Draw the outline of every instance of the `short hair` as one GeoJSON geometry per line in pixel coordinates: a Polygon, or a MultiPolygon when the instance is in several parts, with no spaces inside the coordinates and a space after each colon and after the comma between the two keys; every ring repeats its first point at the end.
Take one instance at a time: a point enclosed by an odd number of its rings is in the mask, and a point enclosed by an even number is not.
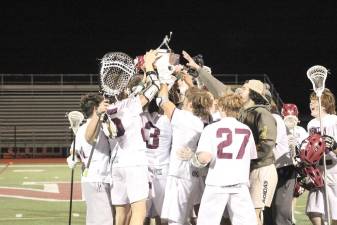
{"type": "Polygon", "coordinates": [[[226,113],[226,116],[231,117],[237,118],[239,114],[240,109],[243,107],[243,101],[241,96],[233,93],[225,95],[219,99],[217,105],[219,110],[226,113]]]}
{"type": "Polygon", "coordinates": [[[80,105],[81,110],[86,118],[90,117],[93,113],[94,107],[98,107],[100,103],[104,99],[103,96],[97,93],[88,93],[88,94],[81,96],[80,105]]]}
{"type": "MultiPolygon", "coordinates": [[[[325,108],[325,112],[329,114],[336,114],[336,106],[335,97],[333,93],[327,88],[325,88],[323,92],[321,97],[321,101],[322,107],[323,107],[325,108]]],[[[315,92],[312,92],[310,95],[310,100],[318,100],[318,97],[315,92]]]]}
{"type": "Polygon", "coordinates": [[[213,99],[211,95],[206,91],[198,88],[196,87],[191,87],[186,91],[185,95],[187,99],[187,101],[191,103],[192,105],[192,111],[194,115],[202,118],[209,117],[211,113],[210,112],[210,107],[211,109],[213,103],[213,99]]]}

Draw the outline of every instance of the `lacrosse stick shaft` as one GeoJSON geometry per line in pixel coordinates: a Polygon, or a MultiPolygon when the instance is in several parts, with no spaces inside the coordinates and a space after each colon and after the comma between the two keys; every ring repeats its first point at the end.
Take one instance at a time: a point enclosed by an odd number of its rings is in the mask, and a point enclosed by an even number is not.
{"type": "MultiPolygon", "coordinates": [[[[324,181],[324,194],[323,192],[325,199],[325,203],[327,214],[327,224],[330,225],[330,210],[328,198],[327,191],[327,177],[326,160],[326,155],[324,152],[323,157],[323,163],[324,181]]],[[[318,98],[319,104],[318,103],[319,111],[319,115],[320,129],[321,135],[324,135],[322,120],[321,113],[321,97],[319,94],[318,98]]]]}
{"type": "MultiPolygon", "coordinates": [[[[73,191],[74,175],[74,168],[72,168],[71,171],[71,181],[70,192],[70,196],[69,213],[69,217],[68,224],[71,225],[72,213],[72,207],[73,191]]],[[[76,134],[74,137],[73,147],[72,158],[73,162],[75,159],[75,146],[76,134]]]]}
{"type": "Polygon", "coordinates": [[[98,130],[101,126],[101,118],[100,118],[97,123],[95,129],[95,133],[96,131],[94,139],[90,153],[86,167],[83,173],[84,176],[86,176],[90,166],[91,162],[95,147],[97,143],[97,139],[100,132],[100,130],[98,130]]]}

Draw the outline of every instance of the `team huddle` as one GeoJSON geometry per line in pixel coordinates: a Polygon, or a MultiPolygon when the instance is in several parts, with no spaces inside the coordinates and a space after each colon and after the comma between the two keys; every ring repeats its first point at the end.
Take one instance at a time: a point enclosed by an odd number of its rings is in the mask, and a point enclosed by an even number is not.
{"type": "Polygon", "coordinates": [[[296,199],[305,189],[309,191],[306,212],[313,225],[319,225],[330,219],[337,225],[337,210],[333,208],[337,203],[337,120],[334,95],[326,88],[321,95],[321,112],[319,113],[319,101],[314,91],[310,97],[310,108],[313,119],[309,122],[307,131],[298,125],[298,110],[295,104],[284,104],[280,114],[278,114],[267,85],[258,80],[249,80],[235,91],[212,76],[210,68],[205,66],[201,56],[191,57],[186,51],[181,52],[187,65],[179,64],[179,55],[160,49],[150,51],[134,60],[124,53],[114,52],[106,54],[101,61],[100,83],[102,94],[92,93],[82,96],[80,106],[87,121],[78,128],[71,153],[67,160],[68,164],[72,169],[77,162],[81,162],[83,171],[82,180],[82,189],[87,208],[86,225],[137,225],[150,224],[150,220],[154,218],[156,224],[183,225],[191,224],[206,225],[230,224],[235,225],[290,225],[294,224],[293,209],[296,199]],[[327,213],[326,199],[331,210],[327,213]],[[325,159],[326,170],[321,169],[325,159]],[[325,170],[327,179],[322,179],[325,170]]]}

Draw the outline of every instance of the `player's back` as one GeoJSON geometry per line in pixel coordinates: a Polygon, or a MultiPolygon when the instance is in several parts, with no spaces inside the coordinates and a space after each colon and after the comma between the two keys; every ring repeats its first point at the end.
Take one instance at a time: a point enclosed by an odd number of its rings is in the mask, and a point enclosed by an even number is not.
{"type": "Polygon", "coordinates": [[[141,135],[142,123],[140,116],[141,111],[142,113],[142,108],[139,97],[138,96],[134,97],[128,98],[114,104],[108,109],[108,113],[115,124],[117,128],[117,136],[115,139],[117,143],[112,151],[112,156],[114,159],[113,166],[116,167],[132,166],[141,165],[147,165],[147,160],[145,154],[146,147],[141,135]]]}
{"type": "Polygon", "coordinates": [[[142,132],[143,139],[146,144],[146,151],[150,166],[151,165],[156,166],[161,165],[168,164],[170,155],[172,136],[172,131],[171,124],[169,119],[166,115],[162,115],[156,112],[151,113],[147,112],[143,112],[141,115],[143,125],[142,132]]]}
{"type": "Polygon", "coordinates": [[[197,117],[190,112],[185,110],[175,109],[171,120],[172,130],[172,145],[170,158],[170,162],[169,175],[187,179],[192,179],[192,169],[189,161],[180,160],[176,155],[176,151],[184,147],[189,147],[194,153],[196,150],[197,144],[204,126],[204,125],[200,118],[197,117]]]}
{"type": "Polygon", "coordinates": [[[208,174],[206,180],[206,184],[220,186],[232,185],[249,182],[250,160],[256,158],[257,154],[254,140],[252,132],[248,126],[231,117],[226,117],[215,123],[208,125],[203,132],[198,145],[198,151],[209,151],[212,155],[212,161],[210,162],[208,174]]]}

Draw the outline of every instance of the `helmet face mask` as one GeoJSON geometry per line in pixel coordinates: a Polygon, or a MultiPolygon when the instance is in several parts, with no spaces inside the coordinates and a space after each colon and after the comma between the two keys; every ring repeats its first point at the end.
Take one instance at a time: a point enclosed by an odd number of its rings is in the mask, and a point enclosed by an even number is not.
{"type": "Polygon", "coordinates": [[[325,143],[323,139],[320,134],[314,134],[312,135],[311,135],[303,141],[300,147],[299,156],[301,162],[309,166],[316,166],[321,158],[325,152],[325,143]]]}
{"type": "Polygon", "coordinates": [[[288,129],[293,129],[297,125],[299,121],[297,117],[298,116],[288,115],[290,116],[285,116],[284,119],[285,124],[288,129]]]}
{"type": "Polygon", "coordinates": [[[300,169],[298,174],[296,180],[300,186],[310,191],[315,190],[317,190],[323,187],[324,186],[324,182],[322,174],[319,169],[314,166],[310,166],[308,167],[304,167],[300,169]]]}

